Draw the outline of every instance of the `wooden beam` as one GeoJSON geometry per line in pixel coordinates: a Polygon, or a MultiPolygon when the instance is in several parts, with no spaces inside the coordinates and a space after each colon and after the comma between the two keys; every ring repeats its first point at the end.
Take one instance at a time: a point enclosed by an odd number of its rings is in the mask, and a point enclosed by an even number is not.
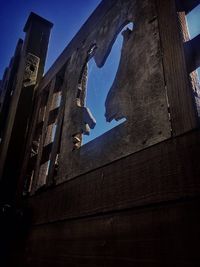
{"type": "Polygon", "coordinates": [[[63,83],[60,85],[60,89],[62,93],[61,97],[61,101],[58,113],[57,122],[57,124],[55,136],[50,157],[50,162],[48,174],[47,179],[47,185],[50,185],[54,183],[55,181],[55,176],[54,178],[55,170],[56,158],[59,151],[59,146],[60,146],[63,120],[65,105],[67,92],[66,87],[67,89],[67,80],[68,70],[66,67],[63,79],[63,83]]]}
{"type": "Polygon", "coordinates": [[[199,178],[200,170],[199,158],[200,144],[200,131],[188,133],[182,136],[162,142],[146,149],[116,161],[101,168],[89,172],[74,179],[56,186],[29,198],[27,205],[33,212],[33,223],[38,224],[67,219],[78,218],[86,216],[96,215],[104,212],[108,212],[157,203],[166,201],[198,196],[200,195],[200,182],[199,178]]]}
{"type": "Polygon", "coordinates": [[[34,192],[37,188],[46,183],[46,177],[39,177],[41,162],[43,151],[45,144],[45,140],[47,132],[47,128],[49,119],[49,113],[51,108],[53,97],[56,80],[56,76],[51,82],[49,90],[48,101],[47,99],[47,104],[46,108],[44,121],[42,129],[42,134],[40,139],[38,153],[36,166],[34,176],[33,186],[33,190],[34,192]]]}
{"type": "MultiPolygon", "coordinates": [[[[132,209],[118,213],[112,213],[102,216],[84,218],[80,220],[58,221],[54,223],[41,225],[29,228],[28,235],[26,242],[22,243],[22,249],[18,244],[12,257],[13,264],[10,266],[49,267],[79,266],[82,267],[123,267],[121,266],[131,267],[135,266],[142,267],[167,267],[171,266],[182,267],[198,267],[200,261],[199,246],[200,230],[199,232],[200,217],[199,212],[200,199],[195,200],[170,203],[166,205],[159,205],[152,207],[144,207],[140,209],[132,209]]],[[[55,202],[51,201],[51,209],[55,208],[55,202]]],[[[66,198],[63,202],[67,202],[66,198]]]]}
{"type": "MultiPolygon", "coordinates": [[[[36,129],[41,106],[42,98],[43,95],[39,94],[39,92],[40,91],[36,90],[35,103],[33,111],[33,116],[31,122],[30,129],[29,127],[28,137],[26,145],[26,147],[24,155],[24,159],[22,167],[20,171],[19,181],[18,182],[16,196],[17,201],[18,205],[20,205],[23,194],[24,189],[24,185],[27,178],[27,170],[29,166],[29,163],[31,166],[35,166],[37,158],[37,154],[33,157],[31,159],[31,155],[32,145],[34,140],[35,134],[36,129]]],[[[28,185],[30,182],[31,181],[28,181],[28,185]]]]}
{"type": "Polygon", "coordinates": [[[38,19],[38,16],[31,14],[29,18],[29,22],[26,28],[26,34],[21,56],[20,63],[11,104],[11,105],[7,119],[7,126],[5,132],[5,137],[2,144],[2,148],[0,152],[0,159],[1,163],[0,168],[0,177],[3,181],[1,197],[5,199],[2,201],[11,202],[15,201],[15,191],[17,187],[17,182],[19,178],[19,173],[23,163],[23,158],[25,151],[25,143],[27,136],[27,130],[29,126],[33,105],[35,90],[35,85],[41,80],[43,73],[49,38],[50,34],[51,26],[45,22],[38,19]],[[29,86],[25,85],[25,77],[27,74],[31,76],[32,72],[28,71],[29,63],[33,57],[37,66],[37,70],[34,74],[34,78],[29,86]]]}
{"type": "Polygon", "coordinates": [[[175,3],[173,0],[164,1],[160,0],[157,0],[158,16],[161,40],[161,44],[163,51],[163,61],[166,84],[167,94],[169,103],[172,128],[173,135],[176,136],[183,133],[191,130],[198,127],[198,118],[194,98],[192,94],[192,90],[189,81],[189,77],[187,69],[185,56],[182,35],[181,28],[180,30],[177,14],[175,3]]]}
{"type": "MultiPolygon", "coordinates": [[[[1,92],[4,94],[1,94],[0,101],[2,105],[0,108],[1,116],[0,122],[0,126],[2,133],[5,129],[3,128],[6,128],[6,123],[12,99],[13,92],[15,89],[15,83],[17,78],[17,74],[19,66],[20,58],[23,44],[23,40],[21,39],[19,39],[17,44],[13,58],[12,58],[10,66],[9,65],[10,71],[9,80],[8,80],[6,88],[2,88],[4,92],[1,92]],[[5,97],[4,98],[4,99],[1,98],[5,97]]],[[[6,85],[5,84],[5,82],[3,79],[3,83],[2,86],[6,85]]]]}

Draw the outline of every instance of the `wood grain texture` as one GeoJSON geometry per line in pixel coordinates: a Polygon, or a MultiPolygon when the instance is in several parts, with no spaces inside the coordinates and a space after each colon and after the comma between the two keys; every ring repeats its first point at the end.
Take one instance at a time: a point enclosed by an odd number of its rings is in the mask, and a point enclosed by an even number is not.
{"type": "Polygon", "coordinates": [[[25,188],[24,187],[26,180],[30,185],[31,181],[27,181],[28,178],[30,180],[27,176],[30,170],[31,172],[34,165],[35,167],[36,159],[36,155],[34,159],[33,159],[31,155],[32,144],[34,139],[35,131],[37,124],[39,113],[40,107],[42,100],[41,94],[40,97],[36,88],[36,92],[35,99],[36,100],[34,106],[33,113],[30,126],[29,129],[28,135],[24,157],[23,163],[21,168],[18,182],[16,195],[17,201],[21,201],[20,200],[22,197],[23,192],[25,188]],[[32,161],[34,161],[33,165],[29,163],[32,161]]]}
{"type": "Polygon", "coordinates": [[[196,196],[200,194],[200,166],[198,158],[200,147],[200,132],[192,132],[175,139],[171,139],[139,152],[114,162],[103,167],[89,172],[70,181],[53,188],[48,188],[46,192],[42,192],[32,197],[27,199],[27,204],[33,213],[33,223],[38,224],[72,218],[76,218],[88,215],[117,210],[175,199],[192,196],[196,196]]]}
{"type": "Polygon", "coordinates": [[[158,16],[159,26],[160,28],[161,44],[163,52],[163,59],[165,78],[168,98],[169,102],[171,119],[172,127],[172,132],[174,136],[181,134],[197,127],[198,125],[197,112],[196,112],[194,99],[192,95],[192,90],[189,84],[189,79],[186,67],[182,36],[182,34],[180,31],[176,10],[175,1],[171,0],[167,1],[157,0],[158,16]]]}
{"type": "Polygon", "coordinates": [[[95,217],[76,220],[65,221],[33,227],[30,230],[22,252],[14,251],[17,255],[12,257],[14,263],[13,267],[33,267],[31,266],[44,267],[85,266],[90,267],[99,266],[110,267],[114,266],[160,267],[169,267],[173,266],[180,267],[195,267],[199,266],[200,257],[199,252],[199,245],[200,231],[199,227],[200,221],[199,208],[200,200],[187,201],[178,203],[170,203],[153,207],[137,209],[124,212],[95,217]]]}
{"type": "Polygon", "coordinates": [[[132,1],[118,1],[108,12],[90,33],[86,38],[81,50],[75,51],[74,52],[69,62],[68,85],[68,94],[66,100],[62,132],[61,145],[60,160],[58,168],[58,177],[56,182],[59,183],[73,178],[77,176],[135,152],[162,141],[171,137],[171,125],[169,118],[164,76],[162,62],[162,58],[156,6],[154,1],[146,0],[142,2],[132,1]],[[109,54],[115,40],[120,31],[129,21],[134,23],[133,31],[127,30],[123,32],[124,39],[120,61],[116,76],[110,89],[105,104],[107,121],[114,119],[126,118],[126,122],[120,125],[77,150],[74,150],[74,145],[71,137],[78,133],[77,129],[82,124],[76,121],[77,107],[75,102],[80,74],[87,58],[87,52],[95,39],[96,41],[96,49],[94,53],[94,59],[97,65],[101,67],[104,63],[109,54]]]}
{"type": "Polygon", "coordinates": [[[3,138],[4,128],[6,127],[7,117],[11,102],[13,91],[15,88],[16,77],[19,65],[20,57],[23,43],[23,39],[19,39],[16,47],[14,55],[10,62],[10,72],[9,79],[6,83],[5,79],[7,75],[5,74],[9,71],[5,71],[3,78],[1,87],[0,104],[0,132],[1,138],[3,138]],[[5,88],[5,84],[6,86],[8,88],[5,88]]]}
{"type": "MultiPolygon", "coordinates": [[[[39,116],[33,123],[34,132],[29,145],[32,143],[37,123],[41,123],[41,128],[36,131],[41,137],[35,176],[35,188],[46,183],[46,175],[38,182],[40,166],[51,160],[47,184],[39,189],[34,195],[23,198],[24,218],[16,232],[19,238],[13,242],[13,252],[10,258],[12,267],[65,267],[63,266],[76,267],[82,266],[93,267],[135,266],[140,267],[198,267],[200,262],[199,245],[200,231],[199,227],[200,221],[199,209],[200,199],[200,166],[199,162],[200,140],[200,130],[196,129],[196,116],[187,76],[181,36],[178,27],[175,6],[172,0],[166,1],[156,0],[157,10],[154,1],[148,0],[142,1],[140,13],[136,7],[140,1],[121,0],[117,1],[104,1],[61,56],[39,86],[41,92],[47,80],[51,85],[47,100],[39,103],[40,110],[36,109],[39,116]],[[86,63],[88,46],[95,35],[91,32],[100,24],[106,26],[114,5],[132,21],[136,18],[136,37],[140,40],[146,40],[144,65],[129,78],[137,81],[137,87],[136,102],[134,108],[137,115],[131,125],[126,122],[73,153],[66,151],[73,146],[71,142],[74,124],[70,124],[69,120],[73,120],[73,111],[82,66],[86,63]],[[54,93],[59,91],[56,85],[59,71],[70,55],[72,56],[66,65],[64,81],[61,91],[65,93],[58,112],[56,137],[54,143],[49,143],[51,136],[50,130],[55,120],[55,116],[50,117],[54,93]],[[61,181],[54,176],[55,161],[57,154],[61,150],[61,181]],[[170,107],[173,136],[171,136],[171,126],[168,115],[166,93],[166,86],[170,107]],[[65,175],[73,167],[74,174],[69,178],[65,175]],[[130,7],[122,10],[120,6],[131,3],[130,7]],[[144,102],[146,112],[143,117],[142,110],[144,102]],[[42,116],[46,105],[46,117],[42,116]],[[83,48],[76,52],[77,45],[83,48]],[[161,37],[162,51],[160,46],[159,37],[161,37]],[[88,35],[88,27],[93,23],[88,35]],[[145,66],[151,66],[150,62],[154,62],[152,68],[145,66]],[[61,131],[62,135],[61,149],[60,145],[61,131]],[[25,213],[30,214],[29,221],[25,213]],[[52,184],[55,179],[57,185],[52,184]],[[149,57],[149,47],[151,52],[149,57]]],[[[134,40],[139,52],[133,53],[138,66],[143,54],[141,42],[134,40]]],[[[102,50],[98,57],[99,63],[106,56],[102,50]]],[[[120,19],[115,13],[116,21],[111,19],[110,25],[120,19]]],[[[117,25],[109,32],[115,32],[119,25],[117,25]]],[[[113,37],[107,40],[112,43],[113,37]]]]}
{"type": "Polygon", "coordinates": [[[14,93],[10,104],[10,109],[7,115],[7,120],[6,127],[5,129],[3,142],[1,144],[0,157],[1,161],[0,170],[0,178],[1,180],[3,176],[4,166],[6,161],[6,157],[9,145],[9,143],[11,136],[13,126],[18,103],[21,91],[22,81],[23,77],[24,65],[24,60],[21,60],[21,56],[20,55],[20,60],[19,67],[17,75],[14,93]]]}

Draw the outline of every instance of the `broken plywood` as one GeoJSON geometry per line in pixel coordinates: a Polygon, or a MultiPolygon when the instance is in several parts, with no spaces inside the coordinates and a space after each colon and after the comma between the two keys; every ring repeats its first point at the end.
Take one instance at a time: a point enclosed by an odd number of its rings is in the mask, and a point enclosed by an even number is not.
{"type": "Polygon", "coordinates": [[[162,62],[162,55],[155,3],[151,1],[147,0],[142,2],[134,1],[118,1],[109,11],[104,17],[94,31],[89,35],[84,44],[72,54],[70,62],[68,66],[67,97],[61,143],[61,149],[57,183],[74,177],[80,174],[96,168],[127,155],[147,147],[171,137],[171,125],[169,120],[168,107],[162,62]],[[76,102],[76,95],[82,68],[86,63],[89,49],[94,42],[97,48],[94,54],[94,58],[98,66],[102,66],[105,62],[112,46],[119,32],[128,22],[134,22],[134,27],[133,31],[127,30],[124,34],[124,39],[120,63],[116,77],[107,97],[106,106],[106,116],[108,121],[125,117],[127,121],[86,145],[77,150],[73,150],[73,146],[72,137],[74,133],[75,125],[75,119],[78,109],[76,102]]]}

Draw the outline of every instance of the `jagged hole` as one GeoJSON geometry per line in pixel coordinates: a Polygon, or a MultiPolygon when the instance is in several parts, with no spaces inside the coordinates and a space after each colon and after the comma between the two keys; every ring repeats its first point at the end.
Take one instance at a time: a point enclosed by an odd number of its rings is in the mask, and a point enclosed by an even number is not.
{"type": "Polygon", "coordinates": [[[82,143],[83,145],[94,139],[118,125],[122,123],[126,120],[125,118],[118,121],[114,120],[110,122],[106,122],[105,115],[104,117],[105,111],[105,101],[110,88],[111,88],[117,72],[121,55],[122,44],[123,42],[123,37],[121,33],[127,28],[133,31],[133,23],[128,23],[122,30],[119,34],[105,63],[102,68],[98,68],[93,58],[88,62],[88,77],[87,88],[86,105],[91,111],[95,118],[97,123],[94,129],[90,131],[90,135],[83,135],[83,139],[82,143]]]}

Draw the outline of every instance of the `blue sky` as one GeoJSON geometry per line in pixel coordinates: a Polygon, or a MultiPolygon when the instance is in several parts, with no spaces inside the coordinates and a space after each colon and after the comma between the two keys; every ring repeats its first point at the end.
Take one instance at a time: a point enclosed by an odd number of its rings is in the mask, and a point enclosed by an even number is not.
{"type": "MultiPolygon", "coordinates": [[[[188,27],[189,29],[191,39],[198,35],[199,33],[200,35],[200,5],[197,6],[197,7],[190,12],[187,16],[188,27]]],[[[200,68],[198,68],[198,74],[200,78],[200,68]]]]}
{"type": "Polygon", "coordinates": [[[191,38],[192,38],[199,34],[200,32],[200,5],[197,6],[197,7],[190,12],[187,16],[188,24],[190,32],[190,34],[191,38]]]}
{"type": "MultiPolygon", "coordinates": [[[[24,38],[23,28],[30,12],[32,11],[49,20],[54,23],[54,27],[52,29],[45,70],[49,68],[77,32],[88,17],[101,1],[102,0],[17,0],[0,0],[0,30],[1,34],[0,55],[0,77],[2,77],[4,69],[9,63],[9,61],[14,52],[17,41],[19,37],[24,38]]],[[[120,58],[120,52],[122,44],[122,37],[119,35],[106,62],[104,68],[98,69],[92,59],[89,63],[89,74],[87,100],[87,105],[91,110],[97,120],[97,124],[94,130],[92,130],[89,137],[84,137],[84,143],[86,143],[118,124],[117,122],[106,123],[104,116],[104,104],[106,96],[115,76],[120,58]]],[[[188,15],[188,21],[191,37],[192,38],[200,33],[200,5],[188,15]]]]}
{"type": "Polygon", "coordinates": [[[73,37],[92,12],[101,1],[101,0],[27,0],[0,0],[0,30],[1,34],[0,55],[0,78],[2,76],[4,69],[9,63],[9,61],[14,52],[17,41],[19,37],[24,37],[23,28],[30,12],[32,11],[49,20],[54,23],[54,27],[52,29],[46,66],[46,70],[50,67],[55,60],[64,49],[67,44],[73,37]]]}

